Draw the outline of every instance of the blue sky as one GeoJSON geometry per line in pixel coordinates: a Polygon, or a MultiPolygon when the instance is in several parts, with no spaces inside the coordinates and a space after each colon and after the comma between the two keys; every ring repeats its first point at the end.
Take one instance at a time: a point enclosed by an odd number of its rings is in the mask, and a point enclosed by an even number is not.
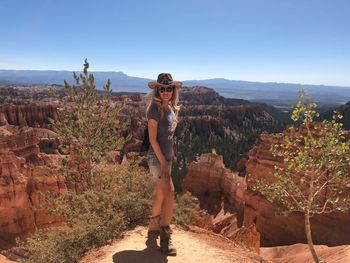
{"type": "Polygon", "coordinates": [[[350,1],[344,0],[188,0],[126,0],[122,1],[38,0],[0,0],[0,69],[78,70],[82,68],[83,59],[87,57],[93,71],[122,71],[129,75],[155,79],[159,72],[171,72],[176,80],[219,78],[267,82],[284,82],[310,84],[330,84],[350,87],[350,1]]]}

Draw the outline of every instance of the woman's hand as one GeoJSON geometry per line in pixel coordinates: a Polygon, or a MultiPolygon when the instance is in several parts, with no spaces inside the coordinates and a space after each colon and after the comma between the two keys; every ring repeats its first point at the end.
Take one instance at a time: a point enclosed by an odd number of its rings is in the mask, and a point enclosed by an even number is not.
{"type": "Polygon", "coordinates": [[[165,181],[170,181],[170,173],[168,164],[165,162],[161,162],[161,178],[167,180],[165,181]]]}
{"type": "Polygon", "coordinates": [[[173,191],[174,186],[173,185],[170,176],[170,170],[169,166],[166,162],[162,162],[164,163],[161,163],[161,179],[163,182],[165,189],[168,189],[169,191],[173,191]]]}

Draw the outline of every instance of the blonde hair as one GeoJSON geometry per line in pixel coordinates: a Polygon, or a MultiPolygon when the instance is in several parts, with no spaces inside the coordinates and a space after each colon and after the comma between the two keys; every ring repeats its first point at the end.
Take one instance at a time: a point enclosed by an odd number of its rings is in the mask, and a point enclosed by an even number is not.
{"type": "MultiPolygon", "coordinates": [[[[161,106],[162,101],[157,87],[152,90],[152,91],[145,95],[146,101],[146,106],[147,104],[146,111],[146,116],[152,104],[156,104],[157,105],[161,115],[161,117],[162,119],[164,115],[164,111],[162,107],[161,106]]],[[[179,101],[179,88],[174,88],[171,99],[170,98],[169,104],[172,108],[174,111],[176,117],[178,117],[178,114],[180,110],[181,105],[178,105],[179,101]]]]}

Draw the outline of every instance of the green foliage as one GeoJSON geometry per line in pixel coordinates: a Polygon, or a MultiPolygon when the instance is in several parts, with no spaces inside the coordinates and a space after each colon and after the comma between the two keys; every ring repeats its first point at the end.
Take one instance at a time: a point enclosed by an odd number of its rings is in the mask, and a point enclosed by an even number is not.
{"type": "Polygon", "coordinates": [[[62,102],[62,107],[58,110],[58,120],[50,119],[51,127],[58,135],[61,147],[68,153],[67,159],[62,163],[64,170],[68,175],[69,179],[76,181],[86,181],[91,189],[94,183],[94,168],[105,156],[108,151],[117,149],[121,149],[126,140],[130,139],[130,135],[125,138],[124,134],[130,123],[130,121],[121,122],[116,119],[124,105],[112,102],[111,97],[112,91],[110,87],[110,80],[103,88],[103,95],[100,97],[96,89],[93,74],[88,73],[89,64],[85,59],[83,73],[79,76],[73,72],[73,76],[77,86],[71,86],[65,80],[65,87],[68,93],[62,102]]]}
{"type": "Polygon", "coordinates": [[[68,263],[78,262],[79,258],[87,251],[95,247],[101,246],[108,243],[109,240],[120,236],[122,230],[124,229],[122,216],[118,213],[116,213],[112,222],[107,222],[108,224],[95,215],[86,215],[89,222],[84,222],[73,227],[63,227],[59,229],[55,229],[48,231],[42,230],[38,231],[29,238],[26,247],[31,252],[32,256],[25,262],[36,263],[57,262],[68,263]]]}
{"type": "Polygon", "coordinates": [[[173,222],[180,225],[193,225],[200,212],[199,203],[198,199],[193,196],[188,192],[185,193],[177,196],[176,201],[174,207],[173,218],[173,222]]]}
{"type": "MultiPolygon", "coordinates": [[[[343,123],[343,128],[347,130],[350,130],[350,104],[349,102],[344,105],[342,105],[336,108],[336,111],[340,111],[338,112],[344,117],[338,121],[342,123],[343,123]]],[[[328,120],[332,119],[332,117],[334,110],[328,110],[323,112],[320,114],[320,118],[321,120],[328,119],[328,120]]]]}
{"type": "Polygon", "coordinates": [[[50,206],[49,211],[54,214],[58,214],[64,217],[67,223],[64,227],[38,231],[27,239],[26,249],[30,251],[31,257],[27,262],[33,263],[68,262],[66,263],[78,262],[78,259],[86,252],[93,248],[102,246],[120,237],[125,230],[132,228],[139,224],[145,224],[148,220],[151,209],[151,202],[153,185],[149,182],[146,170],[135,167],[118,166],[109,172],[107,169],[101,169],[96,175],[96,180],[95,189],[90,189],[84,193],[78,194],[71,192],[56,194],[47,197],[48,205],[55,201],[55,206],[50,206]]]}

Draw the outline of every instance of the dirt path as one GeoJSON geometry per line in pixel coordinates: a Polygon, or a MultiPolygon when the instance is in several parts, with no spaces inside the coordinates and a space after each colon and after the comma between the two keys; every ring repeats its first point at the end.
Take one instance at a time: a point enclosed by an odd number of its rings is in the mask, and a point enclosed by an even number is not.
{"type": "MultiPolygon", "coordinates": [[[[265,263],[269,262],[278,263],[314,263],[306,244],[296,244],[288,246],[284,246],[260,249],[260,256],[245,249],[233,242],[223,237],[199,228],[193,228],[189,231],[185,231],[179,228],[173,227],[173,240],[179,254],[175,257],[168,257],[160,253],[159,246],[159,238],[154,237],[147,240],[147,229],[144,227],[139,227],[126,233],[124,238],[100,249],[91,251],[79,262],[82,263],[181,263],[256,263],[254,262],[265,263]]],[[[346,263],[350,262],[350,245],[333,247],[321,246],[315,246],[317,252],[322,260],[328,263],[346,263]]],[[[0,263],[16,263],[1,255],[0,256],[0,263]]]]}
{"type": "Polygon", "coordinates": [[[182,263],[196,262],[201,263],[231,263],[270,262],[262,259],[258,254],[247,251],[231,241],[227,239],[203,230],[195,228],[190,231],[186,231],[173,227],[173,242],[177,249],[178,255],[174,257],[162,255],[159,249],[159,239],[152,238],[147,241],[147,229],[144,227],[137,227],[136,229],[127,233],[123,239],[102,248],[96,251],[92,251],[81,260],[80,263],[166,263],[173,263],[171,262],[182,263]]]}

